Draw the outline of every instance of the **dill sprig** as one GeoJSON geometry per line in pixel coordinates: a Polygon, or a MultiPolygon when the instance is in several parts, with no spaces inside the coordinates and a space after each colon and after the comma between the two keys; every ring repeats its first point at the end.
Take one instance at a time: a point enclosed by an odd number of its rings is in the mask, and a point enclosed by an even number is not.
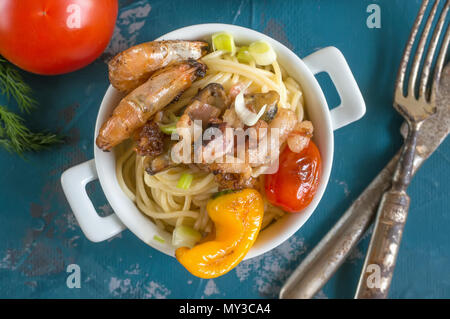
{"type": "Polygon", "coordinates": [[[4,106],[0,106],[0,145],[4,147],[7,150],[11,152],[13,151],[20,155],[28,151],[38,151],[44,149],[53,144],[60,143],[63,141],[62,137],[56,134],[44,132],[45,133],[35,133],[25,126],[23,118],[12,112],[7,110],[4,106]]]}
{"type": "MultiPolygon", "coordinates": [[[[0,146],[10,152],[14,152],[23,157],[23,152],[34,151],[38,151],[46,148],[51,145],[61,143],[65,140],[60,135],[47,132],[32,132],[25,124],[25,120],[19,115],[11,111],[5,106],[0,105],[0,146]]],[[[32,96],[32,90],[30,86],[24,82],[23,78],[18,70],[11,64],[0,56],[0,92],[6,96],[9,102],[11,97],[16,101],[19,108],[22,112],[30,113],[30,111],[37,107],[37,102],[32,96]]]]}
{"type": "Polygon", "coordinates": [[[32,96],[32,90],[30,86],[24,82],[23,78],[18,69],[0,56],[0,90],[1,94],[5,95],[9,101],[12,96],[15,99],[19,108],[23,112],[29,113],[37,107],[37,102],[32,96]]]}

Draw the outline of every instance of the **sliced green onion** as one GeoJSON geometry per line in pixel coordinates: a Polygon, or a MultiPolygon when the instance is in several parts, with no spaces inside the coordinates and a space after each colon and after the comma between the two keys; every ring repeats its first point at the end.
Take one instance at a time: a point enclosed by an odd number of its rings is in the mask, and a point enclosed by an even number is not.
{"type": "Polygon", "coordinates": [[[173,121],[173,123],[165,124],[159,124],[160,130],[164,133],[168,135],[170,135],[174,133],[176,133],[176,125],[179,119],[179,117],[177,117],[172,114],[170,114],[170,117],[173,121]]]}
{"type": "Polygon", "coordinates": [[[233,55],[235,53],[236,49],[234,39],[232,35],[230,33],[226,32],[222,32],[214,34],[212,36],[213,51],[215,51],[219,50],[229,52],[233,55]]]}
{"type": "Polygon", "coordinates": [[[160,129],[164,134],[171,135],[172,133],[176,133],[176,124],[174,123],[170,124],[164,125],[159,125],[160,129]]]}
{"type": "Polygon", "coordinates": [[[182,225],[175,227],[172,238],[172,245],[176,247],[187,247],[192,248],[202,237],[200,233],[194,229],[188,226],[182,225]]]}
{"type": "Polygon", "coordinates": [[[250,44],[249,48],[249,52],[251,55],[255,60],[256,64],[263,66],[269,65],[273,63],[276,59],[276,53],[268,42],[261,40],[262,41],[257,41],[250,44]]]}
{"type": "Polygon", "coordinates": [[[191,174],[187,173],[183,173],[180,178],[177,184],[177,186],[178,188],[187,189],[189,188],[193,180],[194,176],[191,174]]]}
{"type": "Polygon", "coordinates": [[[161,237],[157,235],[154,235],[153,239],[158,242],[163,243],[165,243],[165,240],[161,237]]]}
{"type": "Polygon", "coordinates": [[[239,62],[244,63],[250,63],[253,59],[249,51],[249,48],[246,46],[239,48],[237,55],[236,56],[239,62]]]}

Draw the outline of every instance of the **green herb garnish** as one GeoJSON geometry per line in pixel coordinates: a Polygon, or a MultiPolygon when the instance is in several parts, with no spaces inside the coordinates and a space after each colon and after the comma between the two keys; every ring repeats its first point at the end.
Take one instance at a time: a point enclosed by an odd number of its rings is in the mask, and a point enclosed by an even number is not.
{"type": "Polygon", "coordinates": [[[161,237],[157,235],[154,235],[153,239],[158,242],[163,243],[165,243],[165,240],[161,237]]]}
{"type": "Polygon", "coordinates": [[[176,124],[170,124],[166,125],[159,125],[160,129],[164,134],[171,135],[171,134],[176,132],[176,124]]]}
{"type": "Polygon", "coordinates": [[[16,68],[0,56],[0,92],[7,97],[8,102],[12,96],[17,102],[19,108],[22,112],[31,113],[29,112],[37,107],[37,103],[35,99],[31,97],[32,91],[29,85],[25,83],[18,69],[16,68]]]}
{"type": "MultiPolygon", "coordinates": [[[[11,111],[5,106],[0,105],[0,145],[10,152],[14,152],[21,156],[24,152],[41,150],[51,145],[64,142],[61,135],[45,132],[36,133],[31,131],[25,124],[24,119],[19,115],[11,111]]],[[[21,112],[29,113],[37,107],[37,102],[32,96],[32,91],[29,85],[25,83],[18,69],[1,57],[0,58],[0,93],[6,96],[9,102],[11,96],[16,102],[21,112]]]]}
{"type": "Polygon", "coordinates": [[[190,186],[193,180],[194,176],[191,174],[187,173],[183,173],[180,178],[177,184],[177,187],[180,188],[187,190],[190,186]]]}
{"type": "Polygon", "coordinates": [[[10,152],[13,151],[20,155],[28,151],[39,151],[53,144],[60,143],[64,140],[58,135],[50,133],[35,133],[29,130],[24,124],[23,118],[12,112],[7,110],[5,106],[0,106],[0,144],[10,152]]]}
{"type": "Polygon", "coordinates": [[[173,116],[171,113],[171,116],[170,116],[173,121],[172,123],[166,124],[159,124],[159,127],[161,131],[165,134],[170,135],[174,133],[176,133],[176,126],[179,119],[179,117],[173,116]]]}

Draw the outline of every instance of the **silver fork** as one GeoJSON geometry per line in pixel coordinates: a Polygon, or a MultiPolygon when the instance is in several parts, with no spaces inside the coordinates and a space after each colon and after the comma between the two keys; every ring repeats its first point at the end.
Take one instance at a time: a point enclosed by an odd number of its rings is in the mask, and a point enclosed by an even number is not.
{"type": "Polygon", "coordinates": [[[383,194],[378,210],[374,230],[359,282],[355,298],[386,298],[388,293],[394,270],[404,226],[407,218],[410,199],[406,192],[408,186],[411,180],[411,175],[418,131],[424,120],[436,112],[436,93],[442,69],[444,64],[450,36],[450,28],[446,31],[439,54],[436,61],[433,79],[431,85],[431,90],[428,90],[429,86],[430,71],[443,27],[446,23],[446,16],[449,10],[450,0],[446,1],[432,36],[424,62],[420,79],[420,83],[417,83],[419,70],[426,44],[439,4],[440,0],[436,0],[433,5],[418,44],[415,56],[411,67],[406,97],[404,93],[405,76],[413,45],[426,12],[430,1],[424,0],[417,17],[404,53],[397,77],[394,100],[394,107],[405,119],[408,124],[409,129],[396,170],[393,176],[391,188],[383,194]],[[418,97],[415,92],[418,84],[418,97]]]}

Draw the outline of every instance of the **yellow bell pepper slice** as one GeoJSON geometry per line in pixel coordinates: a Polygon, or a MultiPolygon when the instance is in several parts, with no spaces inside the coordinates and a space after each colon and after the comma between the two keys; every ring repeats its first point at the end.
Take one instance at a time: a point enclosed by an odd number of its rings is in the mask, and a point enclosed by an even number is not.
{"type": "Polygon", "coordinates": [[[239,264],[248,252],[254,243],[260,230],[264,212],[264,206],[262,197],[259,192],[253,189],[244,189],[244,190],[229,194],[223,195],[215,199],[209,201],[207,205],[207,211],[211,219],[214,223],[216,232],[215,239],[198,244],[192,248],[183,247],[176,249],[176,259],[192,274],[201,278],[214,278],[223,275],[228,272],[239,264]]]}

